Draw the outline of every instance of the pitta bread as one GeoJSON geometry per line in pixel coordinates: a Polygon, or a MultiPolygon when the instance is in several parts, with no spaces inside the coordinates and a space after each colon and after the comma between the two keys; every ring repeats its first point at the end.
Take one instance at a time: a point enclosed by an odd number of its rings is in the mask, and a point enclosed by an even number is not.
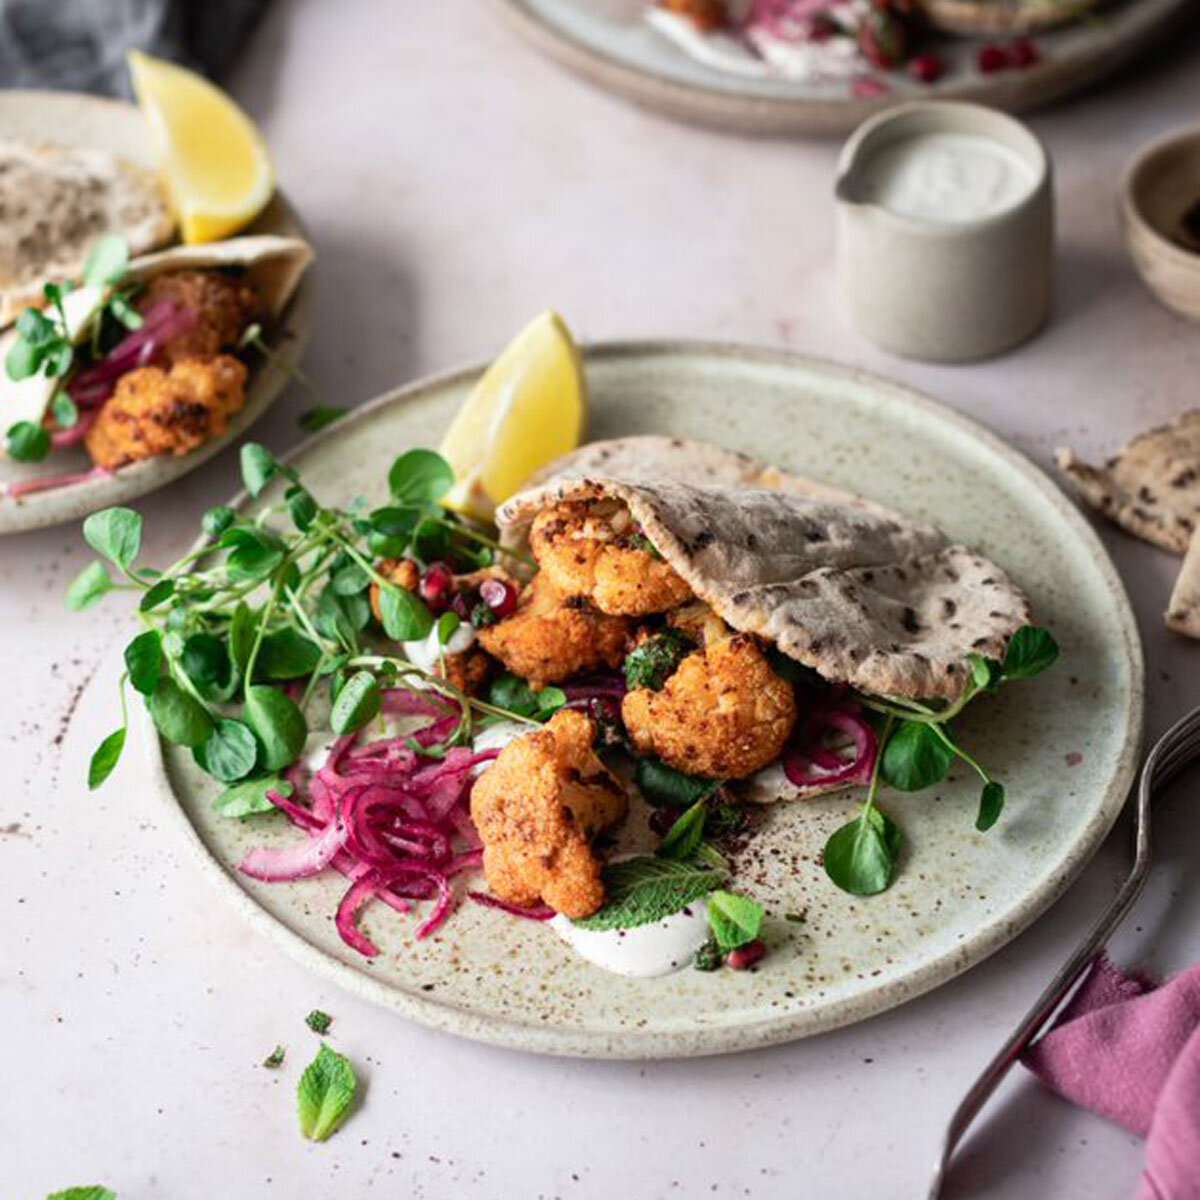
{"type": "Polygon", "coordinates": [[[1026,598],[998,567],[964,547],[950,544],[936,528],[895,515],[867,502],[698,443],[645,438],[606,444],[602,458],[588,448],[566,459],[537,486],[508,500],[496,515],[509,544],[519,543],[538,512],[558,500],[609,497],[624,501],[653,544],[696,593],[734,629],[759,635],[832,682],[843,682],[873,694],[929,699],[955,697],[966,683],[970,653],[1001,657],[1008,639],[1030,616],[1026,598]],[[580,477],[581,468],[594,466],[600,471],[580,477]],[[780,486],[763,488],[765,478],[780,486]]]}
{"type": "Polygon", "coordinates": [[[1200,639],[1200,532],[1193,535],[1190,545],[1173,589],[1165,619],[1167,626],[1174,631],[1189,637],[1200,639]]]}
{"type": "Polygon", "coordinates": [[[175,228],[164,194],[154,173],[103,150],[0,141],[0,327],[12,322],[23,308],[40,300],[42,284],[48,280],[79,279],[93,243],[103,234],[116,233],[125,238],[136,257],[168,242],[175,228]]]}
{"type": "Polygon", "coordinates": [[[1174,553],[1184,554],[1200,521],[1200,408],[1186,411],[1168,425],[1157,427],[1135,437],[1101,468],[1080,460],[1069,448],[1060,449],[1056,456],[1059,466],[1089,504],[1133,534],[1174,553]]]}

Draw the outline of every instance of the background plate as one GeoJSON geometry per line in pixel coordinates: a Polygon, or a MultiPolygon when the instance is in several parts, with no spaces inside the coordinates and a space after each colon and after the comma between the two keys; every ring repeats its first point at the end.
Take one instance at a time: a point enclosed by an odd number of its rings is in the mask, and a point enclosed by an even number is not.
{"type": "MultiPolygon", "coordinates": [[[[1054,628],[1065,652],[1055,671],[973,706],[958,726],[965,742],[1008,785],[1008,810],[990,835],[974,832],[978,782],[957,770],[943,787],[916,795],[885,794],[884,805],[907,834],[897,882],[881,896],[861,901],[836,890],[818,865],[824,840],[855,811],[855,799],[835,797],[767,809],[765,827],[737,863],[737,884],[760,896],[771,911],[763,934],[772,951],[757,972],[681,972],[658,980],[629,980],[600,971],[573,955],[549,928],[466,903],[432,940],[414,943],[415,921],[374,905],[364,924],[384,953],[369,962],[342,944],[332,918],[345,884],[340,875],[278,886],[256,883],[234,869],[250,845],[293,841],[298,834],[275,817],[228,822],[211,810],[217,787],[197,770],[188,753],[160,746],[146,718],[140,725],[155,782],[206,872],[264,934],[348,989],[427,1025],[524,1050],[602,1057],[674,1057],[730,1051],[791,1040],[862,1019],[945,982],[1009,941],[1063,893],[1112,825],[1130,784],[1142,732],[1144,668],[1126,593],[1095,534],[1063,494],[1030,462],[974,423],[897,385],[848,369],[774,352],[686,343],[607,344],[585,351],[593,402],[592,438],[658,431],[707,439],[854,490],[940,527],[996,559],[1030,591],[1038,620],[1054,628]]],[[[412,385],[368,404],[301,447],[291,459],[316,495],[344,503],[361,493],[381,502],[388,465],[406,447],[435,444],[480,371],[472,369],[412,385]]]]}
{"type": "Polygon", "coordinates": [[[543,50],[586,79],[631,100],[679,118],[740,132],[768,134],[846,134],[864,119],[897,102],[915,98],[938,98],[976,101],[1014,112],[1033,109],[1086,87],[1133,59],[1191,6],[1191,0],[1120,0],[1085,21],[1035,37],[1043,59],[1031,68],[981,75],[974,64],[979,41],[939,38],[936,48],[949,65],[945,77],[932,86],[912,81],[903,71],[866,72],[886,81],[892,91],[876,97],[854,97],[846,80],[820,83],[740,78],[696,62],[644,22],[644,0],[495,0],[520,31],[543,50]]]}
{"type": "MultiPolygon", "coordinates": [[[[288,383],[286,371],[267,364],[252,350],[246,357],[251,370],[245,406],[232,420],[225,435],[212,440],[186,456],[154,458],[122,467],[112,475],[14,498],[0,494],[0,534],[22,531],[78,519],[103,507],[125,503],[158,488],[191,471],[238,438],[267,410],[288,383]]],[[[27,91],[0,91],[0,139],[16,139],[101,148],[152,168],[154,160],[148,129],[138,109],[126,102],[80,94],[27,91]]],[[[310,266],[268,342],[282,362],[298,363],[311,332],[314,298],[314,268],[310,266]]],[[[41,464],[21,464],[0,458],[0,486],[19,479],[86,470],[92,465],[84,449],[58,452],[41,464]]],[[[247,232],[306,237],[298,217],[280,191],[247,232]]]]}

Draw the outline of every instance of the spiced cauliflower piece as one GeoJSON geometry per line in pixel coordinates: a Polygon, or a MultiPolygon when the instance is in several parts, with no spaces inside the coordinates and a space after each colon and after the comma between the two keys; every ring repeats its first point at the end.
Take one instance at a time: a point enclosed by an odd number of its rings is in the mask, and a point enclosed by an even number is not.
{"type": "Polygon", "coordinates": [[[774,672],[753,636],[739,633],[715,638],[708,632],[703,647],[686,656],[658,690],[640,687],[625,694],[621,712],[628,733],[638,751],[656,755],[677,770],[709,778],[736,779],[751,775],[777,758],[794,728],[797,712],[792,685],[774,672]]]}
{"type": "Polygon", "coordinates": [[[616,668],[622,660],[633,625],[627,618],[596,611],[585,598],[559,594],[547,574],[540,571],[523,596],[518,610],[511,616],[479,631],[479,643],[511,671],[538,687],[563,681],[580,674],[605,667],[616,668]]]}
{"type": "Polygon", "coordinates": [[[195,314],[195,321],[189,328],[163,344],[158,350],[157,360],[172,364],[188,358],[211,358],[224,351],[236,348],[247,327],[260,314],[261,300],[248,278],[212,269],[182,269],[162,273],[150,279],[138,304],[142,313],[164,301],[195,314]]]}
{"type": "Polygon", "coordinates": [[[97,466],[110,469],[157,455],[182,456],[226,432],[230,418],[244,406],[247,368],[233,356],[219,355],[208,360],[186,359],[175,363],[169,370],[154,366],[135,369],[122,376],[85,437],[86,449],[97,466]]]}
{"type": "Polygon", "coordinates": [[[664,559],[658,556],[623,502],[607,498],[561,502],[542,511],[531,526],[530,542],[534,557],[560,594],[586,597],[602,612],[613,615],[640,616],[665,612],[691,599],[691,588],[664,559]]]}
{"type": "Polygon", "coordinates": [[[627,812],[627,797],[594,752],[595,723],[578,711],[560,710],[544,728],[513,740],[474,784],[470,804],[472,817],[484,845],[483,864],[490,891],[502,900],[521,905],[545,904],[575,920],[594,914],[605,902],[601,860],[592,846],[597,836],[620,821],[627,812]]]}

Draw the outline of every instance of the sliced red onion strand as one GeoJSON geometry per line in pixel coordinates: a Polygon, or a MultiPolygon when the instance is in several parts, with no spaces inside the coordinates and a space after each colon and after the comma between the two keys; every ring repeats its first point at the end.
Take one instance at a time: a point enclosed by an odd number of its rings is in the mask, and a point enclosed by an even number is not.
{"type": "Polygon", "coordinates": [[[546,921],[551,919],[556,915],[555,910],[546,905],[527,907],[510,903],[492,895],[475,891],[471,891],[466,894],[474,902],[486,907],[497,909],[521,918],[537,921],[546,921]]]}
{"type": "Polygon", "coordinates": [[[783,767],[788,780],[800,788],[845,783],[868,784],[872,778],[878,753],[878,742],[871,724],[854,708],[828,708],[816,707],[809,710],[800,724],[791,744],[784,752],[783,767]],[[848,759],[832,750],[824,741],[831,730],[846,736],[853,742],[853,757],[848,759]]]}

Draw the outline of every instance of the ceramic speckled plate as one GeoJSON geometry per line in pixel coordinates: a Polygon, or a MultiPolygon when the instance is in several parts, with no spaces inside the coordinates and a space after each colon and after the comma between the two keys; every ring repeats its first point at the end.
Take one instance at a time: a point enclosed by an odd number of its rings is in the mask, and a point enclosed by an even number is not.
{"type": "MultiPolygon", "coordinates": [[[[55,453],[42,464],[23,464],[0,458],[0,534],[19,532],[78,519],[103,507],[125,503],[158,488],[199,466],[230,443],[240,438],[274,401],[289,381],[284,370],[253,360],[245,407],[231,422],[227,433],[183,457],[154,458],[121,468],[112,474],[15,498],[3,495],[3,484],[30,478],[87,470],[92,464],[82,448],[55,453]]],[[[148,129],[137,107],[124,102],[81,94],[0,91],[0,138],[99,147],[151,168],[155,164],[148,129]]],[[[301,357],[311,330],[314,300],[313,268],[309,267],[270,340],[279,360],[294,364],[301,357]]],[[[247,232],[305,237],[297,215],[279,192],[247,232]]]]}
{"type": "Polygon", "coordinates": [[[934,85],[920,84],[901,71],[863,72],[886,83],[887,93],[875,96],[854,96],[849,81],[798,81],[745,78],[698,63],[644,21],[645,0],[496,0],[499,8],[531,42],[584,78],[630,100],[678,118],[740,132],[766,134],[845,134],[866,118],[899,101],[918,98],[969,100],[1018,113],[1042,106],[1092,84],[1133,59],[1191,6],[1192,0],[1118,0],[1092,18],[1037,36],[1042,61],[1027,69],[981,74],[975,65],[978,42],[938,38],[935,48],[947,63],[946,74],[934,85]]]}
{"type": "MultiPolygon", "coordinates": [[[[234,867],[252,844],[289,842],[298,835],[279,818],[223,821],[210,808],[217,787],[199,773],[187,753],[161,748],[146,720],[142,732],[166,808],[177,817],[206,873],[264,934],[347,989],[430,1026],[526,1050],[603,1057],[669,1057],[725,1052],[790,1040],[863,1019],[947,981],[1015,937],[1066,889],[1114,823],[1131,780],[1142,729],[1143,661],[1126,595],[1095,534],[1059,490],[1026,459],[972,422],[899,386],[851,370],[775,352],[683,343],[596,346],[585,355],[593,399],[592,438],[659,431],[709,440],[849,488],[939,526],[997,560],[1029,589],[1039,620],[1055,629],[1064,657],[1051,673],[975,706],[961,722],[962,737],[1007,783],[1010,801],[1002,823],[985,837],[972,829],[979,787],[960,772],[935,792],[886,796],[885,804],[908,835],[897,880],[888,892],[864,901],[839,892],[823,874],[818,857],[825,840],[856,808],[854,798],[833,797],[767,809],[765,827],[737,863],[737,885],[759,895],[770,911],[764,935],[771,952],[756,972],[682,972],[656,980],[629,980],[605,973],[572,955],[550,928],[466,903],[429,942],[414,943],[415,921],[374,905],[364,924],[384,952],[370,962],[338,939],[332,916],[345,884],[340,876],[269,886],[239,876],[234,867]]],[[[406,447],[435,443],[480,372],[477,368],[416,384],[376,400],[300,448],[292,459],[316,494],[345,503],[360,492],[382,501],[387,466],[406,447]]]]}

